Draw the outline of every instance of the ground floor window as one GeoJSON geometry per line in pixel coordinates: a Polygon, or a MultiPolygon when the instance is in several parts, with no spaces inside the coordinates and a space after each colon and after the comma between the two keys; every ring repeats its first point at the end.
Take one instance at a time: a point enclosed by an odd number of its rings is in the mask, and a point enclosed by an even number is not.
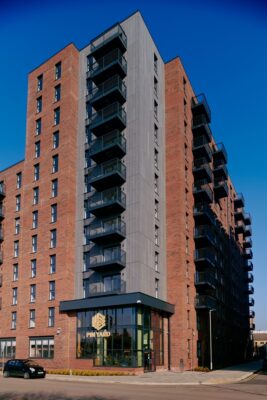
{"type": "Polygon", "coordinates": [[[155,366],[164,364],[164,320],[166,316],[157,311],[152,310],[146,307],[136,306],[128,307],[110,308],[86,311],[77,313],[77,358],[90,358],[94,360],[94,366],[145,367],[146,362],[153,362],[155,366]]]}
{"type": "Polygon", "coordinates": [[[31,337],[29,341],[30,351],[30,357],[33,358],[54,358],[54,337],[31,337]]]}
{"type": "Polygon", "coordinates": [[[16,354],[16,338],[9,338],[1,339],[0,337],[0,357],[3,358],[15,358],[16,354]]]}

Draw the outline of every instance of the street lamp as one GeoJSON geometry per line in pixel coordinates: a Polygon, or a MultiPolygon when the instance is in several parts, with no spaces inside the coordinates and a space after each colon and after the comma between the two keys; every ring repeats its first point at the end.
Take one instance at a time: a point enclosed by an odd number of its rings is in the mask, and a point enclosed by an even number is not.
{"type": "Polygon", "coordinates": [[[209,325],[210,341],[210,370],[214,369],[213,368],[213,364],[212,349],[212,326],[211,313],[217,310],[215,309],[210,309],[209,312],[209,325]]]}

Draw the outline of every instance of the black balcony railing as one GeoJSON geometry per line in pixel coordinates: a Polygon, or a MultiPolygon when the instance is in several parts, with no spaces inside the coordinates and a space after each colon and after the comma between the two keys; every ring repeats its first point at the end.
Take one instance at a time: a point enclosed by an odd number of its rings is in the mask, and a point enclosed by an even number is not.
{"type": "Polygon", "coordinates": [[[251,283],[254,281],[254,277],[252,273],[248,273],[248,274],[246,278],[246,282],[251,283]]]}
{"type": "Polygon", "coordinates": [[[212,158],[212,152],[211,148],[209,144],[204,136],[200,136],[193,139],[193,149],[194,157],[198,158],[202,158],[202,157],[206,158],[208,162],[211,162],[212,158]]]}
{"type": "Polygon", "coordinates": [[[236,208],[235,212],[234,213],[235,221],[245,221],[245,216],[244,209],[242,208],[236,208]]]}
{"type": "Polygon", "coordinates": [[[251,261],[246,261],[245,265],[244,266],[246,271],[253,271],[253,267],[254,269],[253,264],[251,261]]]}
{"type": "Polygon", "coordinates": [[[246,238],[246,239],[243,243],[243,247],[246,248],[251,248],[252,246],[252,242],[251,238],[246,238]]]}
{"type": "Polygon", "coordinates": [[[104,53],[111,51],[115,48],[119,48],[123,52],[125,52],[127,47],[127,37],[125,33],[120,24],[117,24],[91,41],[90,46],[91,44],[91,53],[96,59],[104,55],[104,53]]]}
{"type": "Polygon", "coordinates": [[[224,143],[216,143],[213,149],[213,158],[215,163],[220,164],[226,164],[228,159],[226,150],[224,145],[222,144],[224,143]]]}
{"type": "Polygon", "coordinates": [[[126,95],[127,91],[125,83],[122,80],[118,74],[108,79],[102,83],[92,89],[87,96],[86,100],[90,102],[93,107],[98,110],[115,101],[117,101],[122,105],[126,100],[126,95]]]}
{"type": "Polygon", "coordinates": [[[86,120],[86,124],[89,123],[90,128],[96,136],[107,133],[110,130],[116,129],[123,130],[126,126],[126,113],[123,107],[117,102],[116,102],[98,111],[93,113],[91,117],[86,120]]]}
{"type": "Polygon", "coordinates": [[[252,236],[252,230],[250,226],[246,226],[244,232],[244,236],[247,237],[252,236]]]}
{"type": "Polygon", "coordinates": [[[198,270],[195,274],[195,285],[198,286],[209,286],[215,288],[216,285],[216,281],[213,275],[210,273],[206,271],[204,272],[200,272],[198,270]]]}
{"type": "Polygon", "coordinates": [[[247,226],[251,225],[251,221],[252,223],[251,219],[251,215],[248,213],[246,213],[244,219],[245,226],[246,224],[247,226]]]}
{"type": "Polygon", "coordinates": [[[194,162],[193,168],[193,172],[196,179],[206,179],[208,183],[212,182],[212,172],[211,168],[207,162],[206,158],[199,158],[201,159],[196,159],[194,162]]]}
{"type": "Polygon", "coordinates": [[[244,258],[248,260],[253,258],[253,254],[251,249],[247,248],[244,248],[243,250],[243,254],[244,258]]]}
{"type": "Polygon", "coordinates": [[[250,294],[254,294],[254,287],[252,285],[248,285],[248,287],[246,293],[250,294]]]}
{"type": "Polygon", "coordinates": [[[249,298],[249,306],[253,307],[255,304],[254,298],[249,298]]]}
{"type": "Polygon", "coordinates": [[[204,224],[208,223],[212,223],[213,225],[216,223],[216,219],[215,215],[207,204],[198,203],[194,208],[194,216],[196,223],[204,224]]]}
{"type": "Polygon", "coordinates": [[[199,226],[194,229],[194,238],[197,246],[200,247],[205,247],[214,246],[216,243],[216,237],[212,229],[208,226],[204,226],[206,225],[202,226],[199,226]]]}
{"type": "Polygon", "coordinates": [[[228,176],[228,170],[226,166],[222,164],[218,165],[216,161],[213,165],[214,167],[213,172],[215,180],[216,179],[227,180],[228,176]]]}
{"type": "Polygon", "coordinates": [[[216,199],[223,198],[227,197],[228,195],[229,190],[228,186],[227,181],[219,179],[215,179],[214,182],[214,192],[216,199]]]}
{"type": "Polygon", "coordinates": [[[125,251],[120,248],[115,248],[111,249],[107,249],[109,250],[103,254],[93,255],[91,256],[89,260],[89,264],[91,269],[103,270],[105,269],[110,270],[114,268],[115,269],[121,269],[125,267],[126,265],[126,255],[125,251]]]}
{"type": "Polygon", "coordinates": [[[118,242],[124,239],[126,235],[126,226],[125,222],[120,220],[120,218],[114,218],[114,219],[103,221],[98,221],[94,222],[89,226],[88,233],[88,240],[97,243],[110,243],[111,240],[118,242]]]}
{"type": "Polygon", "coordinates": [[[195,308],[198,309],[216,309],[216,299],[210,296],[206,295],[197,295],[195,299],[195,308]]]}
{"type": "Polygon", "coordinates": [[[211,188],[209,184],[204,180],[198,180],[200,181],[196,181],[193,186],[193,192],[196,202],[203,202],[212,203],[213,199],[213,193],[211,188]]]}
{"type": "Polygon", "coordinates": [[[251,310],[249,312],[249,318],[253,319],[254,317],[255,319],[255,311],[251,310]]]}
{"type": "Polygon", "coordinates": [[[119,130],[115,130],[98,138],[91,142],[88,146],[88,152],[90,157],[96,162],[101,162],[101,161],[113,158],[122,158],[126,153],[126,141],[125,137],[121,134],[119,130]]]}
{"type": "Polygon", "coordinates": [[[103,282],[98,282],[90,284],[88,288],[88,297],[92,296],[116,294],[121,294],[126,292],[126,281],[122,280],[111,281],[109,285],[105,285],[103,282]]]}
{"type": "Polygon", "coordinates": [[[100,192],[95,192],[92,196],[88,198],[87,203],[87,210],[97,216],[101,216],[108,213],[119,212],[117,213],[124,211],[126,207],[126,196],[124,192],[122,192],[121,188],[116,187],[100,192]]]}
{"type": "Polygon", "coordinates": [[[100,190],[111,187],[116,186],[121,186],[125,182],[126,178],[126,166],[118,159],[113,159],[115,160],[110,160],[101,164],[96,165],[88,169],[88,178],[89,182],[95,189],[100,190]]]}
{"type": "Polygon", "coordinates": [[[211,120],[211,112],[207,102],[206,98],[204,94],[200,94],[197,96],[192,98],[191,105],[193,115],[196,115],[205,114],[206,118],[207,118],[207,122],[210,122],[211,120]]]}
{"type": "Polygon", "coordinates": [[[97,84],[101,79],[102,81],[112,75],[119,74],[122,79],[126,76],[127,72],[127,62],[121,51],[119,49],[115,49],[93,63],[89,66],[87,74],[87,78],[92,78],[97,84]]]}
{"type": "Polygon", "coordinates": [[[216,259],[214,251],[212,248],[204,248],[202,249],[196,249],[195,252],[195,262],[197,265],[205,267],[206,266],[211,267],[215,267],[216,265],[216,259]]]}
{"type": "Polygon", "coordinates": [[[243,220],[240,220],[239,222],[238,220],[235,226],[235,232],[238,234],[244,234],[245,230],[245,226],[243,220]]]}
{"type": "Polygon", "coordinates": [[[236,208],[243,208],[245,205],[245,201],[242,193],[238,193],[240,194],[237,194],[237,196],[234,200],[234,204],[236,208]]]}
{"type": "Polygon", "coordinates": [[[207,121],[205,115],[195,115],[192,120],[192,129],[194,137],[202,135],[205,136],[206,140],[210,143],[212,140],[212,133],[207,121]]]}

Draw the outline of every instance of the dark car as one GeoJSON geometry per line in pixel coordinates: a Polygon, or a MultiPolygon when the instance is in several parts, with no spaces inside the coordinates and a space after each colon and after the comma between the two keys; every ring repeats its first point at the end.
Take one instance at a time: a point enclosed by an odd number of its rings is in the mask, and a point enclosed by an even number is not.
{"type": "Polygon", "coordinates": [[[41,377],[39,378],[45,378],[46,373],[45,369],[41,366],[35,363],[34,361],[30,360],[17,359],[13,359],[6,362],[3,370],[3,376],[6,377],[11,377],[9,376],[17,377],[22,377],[25,379],[41,377]]]}
{"type": "Polygon", "coordinates": [[[263,371],[267,371],[267,358],[264,358],[263,361],[262,365],[262,369],[263,371]]]}

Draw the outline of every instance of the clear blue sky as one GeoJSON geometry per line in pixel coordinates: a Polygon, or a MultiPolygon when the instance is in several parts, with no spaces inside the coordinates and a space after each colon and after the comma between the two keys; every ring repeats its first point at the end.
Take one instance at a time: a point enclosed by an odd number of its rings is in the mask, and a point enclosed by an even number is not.
{"type": "Polygon", "coordinates": [[[267,226],[267,180],[266,176],[267,140],[267,101],[267,5],[256,0],[231,1],[187,0],[122,1],[48,0],[42,2],[26,0],[22,1],[0,0],[0,26],[1,48],[0,79],[1,92],[0,97],[1,132],[0,151],[0,170],[24,158],[27,80],[27,73],[33,69],[70,42],[74,42],[78,48],[82,48],[95,36],[114,23],[123,19],[138,9],[141,11],[161,54],[166,61],[177,55],[181,56],[196,93],[205,92],[212,111],[212,130],[217,142],[223,141],[228,151],[229,170],[237,191],[243,192],[246,200],[246,208],[252,215],[253,221],[255,309],[256,313],[256,329],[267,329],[267,266],[264,253],[267,242],[266,230],[267,226]]]}

